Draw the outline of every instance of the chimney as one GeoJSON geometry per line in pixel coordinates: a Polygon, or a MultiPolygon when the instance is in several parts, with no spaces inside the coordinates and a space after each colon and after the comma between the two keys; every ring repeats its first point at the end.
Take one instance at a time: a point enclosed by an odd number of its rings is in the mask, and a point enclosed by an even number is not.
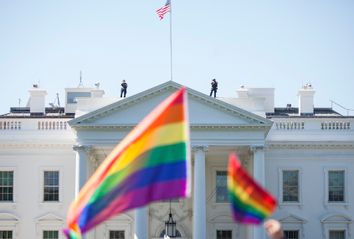
{"type": "Polygon", "coordinates": [[[30,97],[29,101],[30,113],[33,114],[44,114],[45,112],[45,96],[47,95],[47,91],[43,89],[40,89],[37,84],[34,84],[32,89],[29,90],[30,97]]]}
{"type": "Polygon", "coordinates": [[[313,114],[314,112],[314,97],[315,91],[312,86],[311,84],[306,84],[300,89],[298,93],[299,99],[299,115],[308,114],[313,114]]]}

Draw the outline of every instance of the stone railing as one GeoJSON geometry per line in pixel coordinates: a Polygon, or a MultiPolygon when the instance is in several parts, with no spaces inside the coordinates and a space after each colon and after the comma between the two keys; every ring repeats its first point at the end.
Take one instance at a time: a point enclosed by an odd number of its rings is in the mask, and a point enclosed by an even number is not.
{"type": "Polygon", "coordinates": [[[321,129],[324,130],[350,130],[351,128],[351,123],[349,122],[344,122],[332,121],[329,121],[325,122],[321,122],[321,129]]]}
{"type": "Polygon", "coordinates": [[[66,130],[67,128],[67,122],[65,121],[38,121],[38,130],[66,130]]]}
{"type": "Polygon", "coordinates": [[[0,121],[0,130],[21,130],[21,121],[11,120],[6,120],[4,121],[0,121]]]}
{"type": "Polygon", "coordinates": [[[304,130],[305,124],[305,122],[286,121],[282,122],[275,122],[274,124],[276,129],[279,130],[304,130]]]}

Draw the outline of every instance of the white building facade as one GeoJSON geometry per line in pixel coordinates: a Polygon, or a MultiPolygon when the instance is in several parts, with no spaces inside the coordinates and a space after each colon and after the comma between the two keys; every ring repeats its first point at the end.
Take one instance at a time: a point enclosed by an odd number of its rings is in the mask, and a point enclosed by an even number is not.
{"type": "MultiPolygon", "coordinates": [[[[240,87],[235,98],[213,98],[192,89],[187,89],[188,95],[193,177],[191,198],[154,203],[142,209],[126,212],[103,223],[88,234],[85,238],[128,239],[152,239],[163,238],[165,225],[170,209],[177,226],[177,238],[190,239],[261,239],[266,237],[262,228],[235,224],[232,219],[227,198],[226,178],[227,163],[229,154],[236,151],[245,168],[278,199],[278,207],[272,217],[281,221],[288,239],[307,238],[345,239],[354,237],[353,219],[354,215],[354,189],[351,184],[354,180],[354,117],[341,115],[329,108],[314,108],[314,90],[309,84],[299,90],[299,107],[274,108],[274,89],[240,87]]],[[[181,86],[170,81],[138,94],[122,99],[111,99],[103,97],[104,91],[94,88],[66,88],[66,107],[44,108],[45,90],[35,88],[30,90],[30,101],[28,107],[12,108],[10,113],[0,117],[0,239],[25,238],[42,238],[47,239],[64,238],[61,231],[65,224],[66,212],[76,193],[116,144],[123,139],[134,126],[160,102],[181,86]]]]}

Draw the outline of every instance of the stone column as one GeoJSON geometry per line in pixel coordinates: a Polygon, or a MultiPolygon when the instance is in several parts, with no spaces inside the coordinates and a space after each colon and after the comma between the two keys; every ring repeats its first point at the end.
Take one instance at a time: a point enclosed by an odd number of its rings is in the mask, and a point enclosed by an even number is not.
{"type": "Polygon", "coordinates": [[[149,225],[149,211],[148,206],[144,206],[146,207],[142,207],[135,210],[134,229],[134,239],[148,239],[149,237],[149,229],[148,231],[149,225]]]}
{"type": "Polygon", "coordinates": [[[205,162],[205,153],[207,150],[207,146],[193,146],[194,156],[194,184],[193,191],[194,189],[193,204],[193,238],[206,238],[206,188],[205,169],[206,171],[205,162]]]}
{"type": "Polygon", "coordinates": [[[80,190],[84,185],[86,182],[88,178],[88,165],[89,155],[92,148],[92,146],[82,145],[74,145],[73,148],[76,152],[75,173],[75,196],[77,196],[80,190]]]}
{"type": "MultiPolygon", "coordinates": [[[[264,186],[265,184],[265,171],[264,150],[264,146],[251,146],[251,150],[253,153],[253,176],[256,181],[261,185],[264,186]]],[[[265,237],[265,231],[262,225],[258,226],[254,226],[253,229],[253,239],[264,239],[265,237]]]]}

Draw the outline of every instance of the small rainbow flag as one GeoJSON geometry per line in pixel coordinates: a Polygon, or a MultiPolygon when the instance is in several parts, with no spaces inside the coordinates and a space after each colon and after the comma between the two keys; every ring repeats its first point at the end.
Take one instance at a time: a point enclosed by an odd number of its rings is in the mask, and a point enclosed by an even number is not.
{"type": "Polygon", "coordinates": [[[68,211],[67,218],[67,228],[63,231],[69,239],[80,239],[83,234],[102,222],[113,216],[128,210],[143,206],[154,201],[185,197],[190,195],[190,181],[189,128],[187,116],[186,88],[182,88],[170,96],[157,107],[118,144],[83,187],[68,211]]]}
{"type": "Polygon", "coordinates": [[[229,158],[228,171],[228,180],[227,178],[229,201],[230,199],[233,215],[233,217],[236,222],[247,224],[259,224],[267,217],[273,212],[276,206],[276,201],[271,194],[266,191],[252,179],[245,169],[242,168],[241,164],[237,158],[236,154],[231,154],[229,158]]]}

